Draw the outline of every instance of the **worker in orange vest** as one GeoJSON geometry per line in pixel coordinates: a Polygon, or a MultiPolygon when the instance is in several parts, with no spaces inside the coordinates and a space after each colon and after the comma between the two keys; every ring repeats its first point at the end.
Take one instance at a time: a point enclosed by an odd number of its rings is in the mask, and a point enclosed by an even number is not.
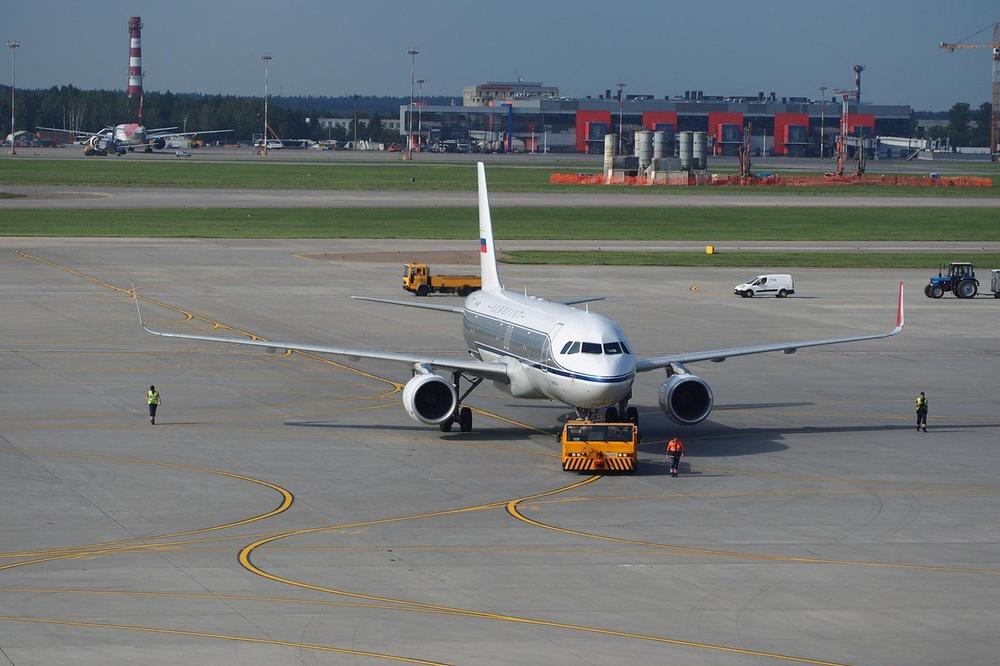
{"type": "Polygon", "coordinates": [[[670,469],[670,474],[672,477],[676,477],[678,471],[679,463],[685,452],[684,444],[680,438],[674,437],[668,443],[666,449],[667,455],[671,458],[670,469]]]}

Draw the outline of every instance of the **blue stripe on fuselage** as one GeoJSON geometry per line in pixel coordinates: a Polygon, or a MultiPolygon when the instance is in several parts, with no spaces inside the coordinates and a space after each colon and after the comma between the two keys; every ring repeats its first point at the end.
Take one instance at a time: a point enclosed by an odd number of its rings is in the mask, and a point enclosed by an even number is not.
{"type": "Polygon", "coordinates": [[[596,383],[607,384],[620,383],[630,381],[634,378],[634,372],[615,376],[610,376],[590,375],[572,372],[559,368],[542,364],[538,362],[518,356],[507,351],[502,350],[477,342],[478,348],[500,356],[504,356],[514,358],[535,368],[541,370],[563,377],[596,383]]]}

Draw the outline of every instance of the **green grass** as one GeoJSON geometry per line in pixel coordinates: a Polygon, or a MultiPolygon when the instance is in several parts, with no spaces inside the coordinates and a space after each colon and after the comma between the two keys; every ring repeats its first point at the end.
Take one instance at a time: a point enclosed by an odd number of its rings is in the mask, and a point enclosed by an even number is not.
{"type": "Polygon", "coordinates": [[[0,199],[10,199],[23,198],[26,196],[22,194],[11,193],[5,192],[0,192],[0,199]]]}
{"type": "MultiPolygon", "coordinates": [[[[174,187],[244,189],[300,189],[426,191],[474,191],[476,186],[474,164],[431,165],[415,163],[361,164],[308,164],[192,161],[147,161],[124,157],[83,160],[0,160],[0,186],[174,187]]],[[[737,194],[796,196],[824,195],[849,197],[862,196],[1000,196],[1000,187],[996,186],[1000,170],[994,170],[994,188],[884,187],[872,185],[826,187],[764,187],[748,188],[713,186],[689,187],[650,187],[550,185],[549,174],[559,171],[574,171],[572,166],[544,168],[493,165],[488,167],[490,190],[498,192],[520,192],[637,193],[651,196],[664,195],[717,194],[721,196],[737,194]]]]}
{"type": "MultiPolygon", "coordinates": [[[[513,251],[503,253],[502,262],[514,264],[598,265],[623,266],[692,266],[701,267],[792,268],[808,267],[825,268],[923,268],[931,271],[936,267],[955,260],[955,253],[871,252],[858,253],[828,252],[728,252],[710,255],[700,252],[634,252],[612,251],[587,252],[579,251],[513,251]]],[[[1000,266],[1000,253],[962,254],[961,259],[983,267],[1000,266]]]]}
{"type": "MultiPolygon", "coordinates": [[[[727,208],[643,208],[611,209],[590,207],[582,208],[511,208],[494,210],[493,218],[498,241],[543,239],[743,241],[762,240],[817,241],[958,241],[1000,241],[1000,224],[995,208],[841,208],[837,207],[727,208]]],[[[142,210],[6,209],[0,217],[0,236],[92,236],[270,238],[413,238],[476,239],[477,211],[471,208],[392,208],[310,209],[254,208],[250,209],[156,209],[142,210]]]]}

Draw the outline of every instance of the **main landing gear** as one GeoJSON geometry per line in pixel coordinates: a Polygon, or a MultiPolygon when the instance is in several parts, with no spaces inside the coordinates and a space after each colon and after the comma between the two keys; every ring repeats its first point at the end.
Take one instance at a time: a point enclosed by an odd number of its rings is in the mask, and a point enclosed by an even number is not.
{"type": "Polygon", "coordinates": [[[469,394],[485,380],[481,377],[465,378],[470,385],[462,394],[460,381],[463,377],[461,371],[453,371],[453,384],[457,397],[456,406],[450,418],[438,425],[441,432],[451,432],[453,425],[457,424],[462,432],[470,432],[472,429],[472,410],[468,407],[462,406],[462,403],[469,394]]]}

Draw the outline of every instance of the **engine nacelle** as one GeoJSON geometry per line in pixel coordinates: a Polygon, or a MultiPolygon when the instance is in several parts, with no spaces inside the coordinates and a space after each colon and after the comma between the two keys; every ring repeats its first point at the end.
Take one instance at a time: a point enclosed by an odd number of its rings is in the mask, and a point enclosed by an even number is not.
{"type": "Polygon", "coordinates": [[[714,404],[714,396],[708,384],[702,378],[689,374],[675,374],[668,378],[661,386],[658,393],[658,398],[661,409],[666,416],[677,423],[684,425],[692,425],[703,421],[710,413],[714,404]]]}
{"type": "Polygon", "coordinates": [[[437,425],[450,419],[457,405],[457,395],[453,385],[440,375],[432,374],[418,374],[406,383],[403,392],[402,401],[407,414],[416,421],[430,425],[437,425]]]}
{"type": "Polygon", "coordinates": [[[161,138],[156,138],[153,142],[153,147],[157,150],[163,150],[166,145],[165,139],[161,138]]]}

